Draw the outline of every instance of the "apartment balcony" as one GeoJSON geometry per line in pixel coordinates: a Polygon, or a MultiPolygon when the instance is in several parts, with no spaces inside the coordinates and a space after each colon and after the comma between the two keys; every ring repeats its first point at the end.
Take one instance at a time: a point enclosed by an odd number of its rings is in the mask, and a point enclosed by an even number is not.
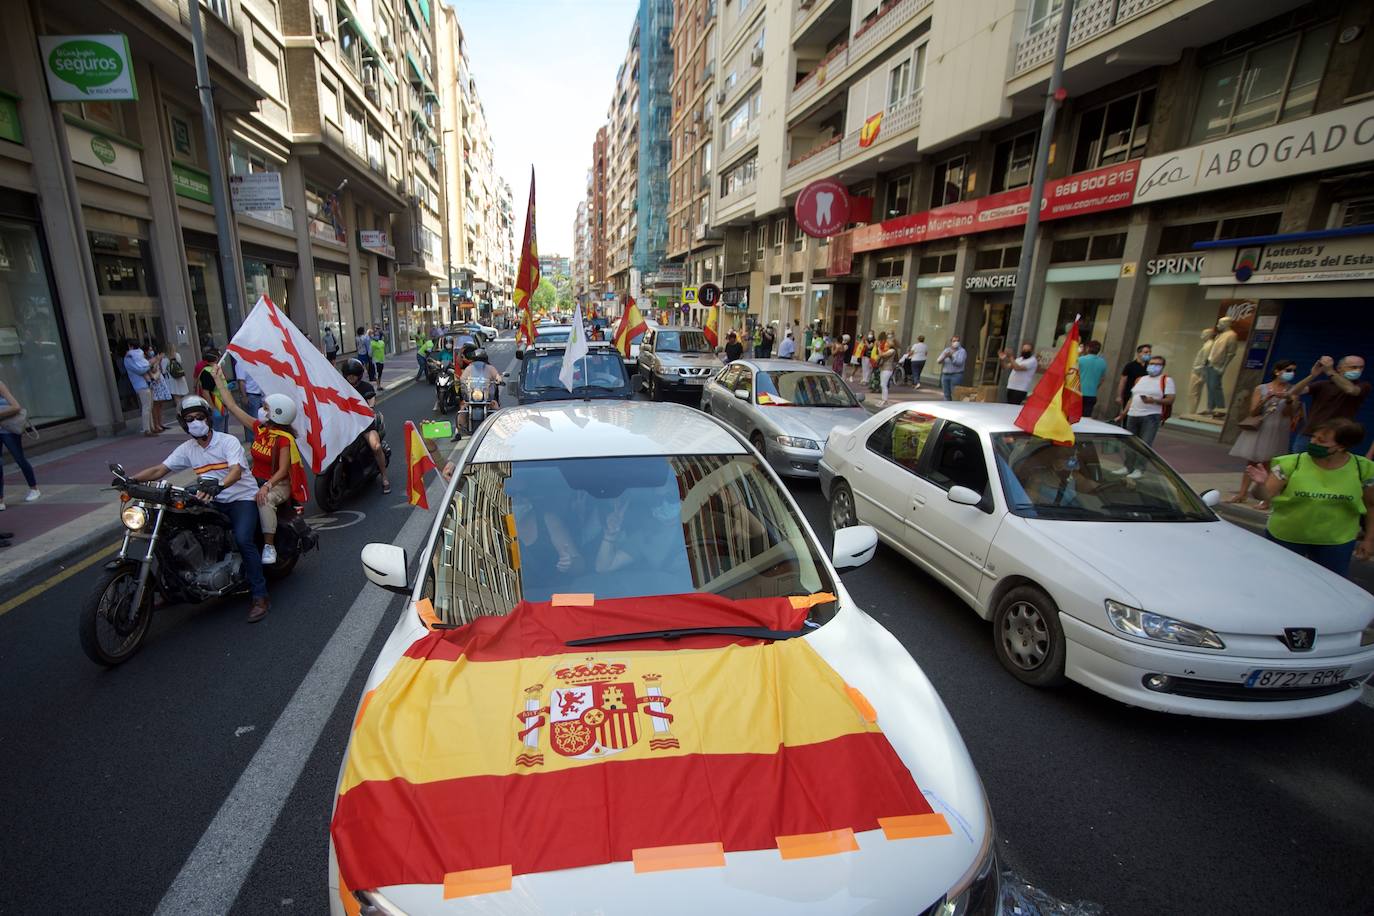
{"type": "Polygon", "coordinates": [[[788,110],[792,112],[809,100],[814,98],[827,86],[835,86],[848,72],[856,71],[867,62],[873,51],[932,5],[933,0],[888,0],[879,7],[876,17],[859,27],[848,41],[831,50],[812,71],[794,86],[789,97],[788,110]]]}
{"type": "Polygon", "coordinates": [[[836,135],[820,146],[813,148],[796,159],[790,161],[784,173],[784,187],[827,171],[834,171],[839,164],[843,136],[836,135]]]}
{"type": "Polygon", "coordinates": [[[722,148],[722,154],[726,157],[732,156],[735,152],[743,148],[751,141],[758,137],[762,118],[758,118],[753,121],[744,132],[730,139],[722,148]]]}
{"type": "Polygon", "coordinates": [[[914,153],[914,130],[920,126],[923,93],[919,88],[904,101],[886,110],[879,125],[877,136],[870,139],[867,145],[862,144],[862,129],[832,138],[825,144],[792,161],[784,172],[783,186],[786,193],[799,183],[825,173],[836,173],[878,153],[890,151],[903,143],[911,145],[914,153]]]}

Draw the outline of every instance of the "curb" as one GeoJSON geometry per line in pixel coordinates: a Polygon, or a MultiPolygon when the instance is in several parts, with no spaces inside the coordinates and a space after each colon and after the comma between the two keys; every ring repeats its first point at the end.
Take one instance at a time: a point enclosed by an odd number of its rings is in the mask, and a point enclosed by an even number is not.
{"type": "MultiPolygon", "coordinates": [[[[83,533],[36,559],[0,574],[0,595],[17,595],[64,569],[68,566],[90,555],[98,548],[121,537],[124,529],[112,507],[95,511],[109,511],[113,517],[109,523],[83,533]]],[[[378,400],[383,402],[393,394],[406,390],[416,382],[412,375],[383,389],[378,400]]]]}

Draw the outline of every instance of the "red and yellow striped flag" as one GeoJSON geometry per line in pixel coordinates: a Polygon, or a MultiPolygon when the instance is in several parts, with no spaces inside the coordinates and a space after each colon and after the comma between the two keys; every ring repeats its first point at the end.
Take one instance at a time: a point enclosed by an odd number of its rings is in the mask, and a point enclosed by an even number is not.
{"type": "Polygon", "coordinates": [[[1026,400],[1014,422],[1017,427],[1033,435],[1061,445],[1072,445],[1076,440],[1071,426],[1082,418],[1082,399],[1078,365],[1079,322],[1076,318],[1064,343],[1038,384],[1026,400]]]}
{"type": "Polygon", "coordinates": [[[630,347],[634,339],[643,334],[647,329],[647,324],[633,297],[629,296],[626,301],[623,313],[613,334],[613,338],[616,348],[627,360],[630,356],[630,347]]]}
{"type": "Polygon", "coordinates": [[[715,347],[719,345],[719,339],[720,305],[712,306],[703,327],[703,333],[711,346],[715,347]]]}
{"type": "Polygon", "coordinates": [[[424,481],[424,472],[437,469],[421,436],[413,421],[407,420],[405,426],[408,501],[412,505],[416,505],[428,510],[427,496],[424,481]]]}
{"type": "Polygon", "coordinates": [[[351,889],[418,883],[462,885],[464,877],[499,870],[507,888],[510,876],[621,861],[648,862],[660,854],[710,848],[713,864],[724,864],[724,852],[777,848],[787,858],[789,843],[920,820],[935,835],[949,832],[883,734],[872,705],[837,674],[804,638],[765,643],[738,637],[688,636],[678,643],[639,639],[626,648],[568,649],[565,640],[599,634],[653,630],[701,623],[799,630],[812,597],[733,600],[708,593],[640,599],[595,600],[590,596],[554,596],[552,603],[521,603],[506,617],[482,617],[460,629],[435,631],[412,645],[370,697],[357,720],[331,829],[342,878],[351,889]]]}
{"type": "Polygon", "coordinates": [[[859,144],[860,148],[867,148],[875,141],[880,131],[884,112],[879,112],[866,119],[860,129],[859,144]]]}
{"type": "Polygon", "coordinates": [[[540,282],[541,277],[537,252],[535,206],[535,173],[532,165],[530,191],[521,254],[513,298],[518,317],[517,346],[522,340],[527,344],[533,344],[535,337],[535,326],[532,308],[532,297],[540,282]]]}

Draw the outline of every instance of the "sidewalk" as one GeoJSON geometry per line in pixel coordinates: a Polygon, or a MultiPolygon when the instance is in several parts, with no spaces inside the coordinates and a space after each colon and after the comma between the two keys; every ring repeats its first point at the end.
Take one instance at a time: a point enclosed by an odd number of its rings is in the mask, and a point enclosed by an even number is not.
{"type": "MultiPolygon", "coordinates": [[[[7,510],[0,513],[0,530],[14,533],[11,547],[0,549],[0,596],[14,595],[48,573],[105,546],[114,546],[122,535],[116,493],[109,488],[111,477],[107,464],[118,462],[130,473],[161,462],[185,437],[171,413],[163,412],[169,430],[156,437],[142,437],[135,420],[123,435],[93,439],[30,457],[43,497],[32,503],[23,502],[28,487],[15,464],[7,456],[3,467],[7,510]]],[[[383,397],[413,385],[416,368],[414,348],[390,357],[385,365],[383,397]]],[[[168,478],[175,484],[189,483],[195,476],[189,471],[168,478]]],[[[229,432],[243,438],[242,426],[231,420],[229,432]]]]}

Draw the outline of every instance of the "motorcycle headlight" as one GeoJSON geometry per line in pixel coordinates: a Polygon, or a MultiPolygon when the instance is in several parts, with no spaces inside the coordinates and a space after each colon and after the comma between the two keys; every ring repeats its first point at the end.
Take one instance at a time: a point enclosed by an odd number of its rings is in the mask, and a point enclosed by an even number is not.
{"type": "Polygon", "coordinates": [[[809,438],[793,437],[782,435],[774,436],[775,441],[780,445],[788,447],[803,449],[819,450],[820,446],[817,442],[809,438]]]}
{"type": "Polygon", "coordinates": [[[1209,628],[1134,608],[1107,598],[1105,605],[1109,619],[1115,628],[1122,632],[1132,636],[1166,642],[1182,646],[1215,649],[1225,649],[1225,644],[1215,632],[1209,628]]]}
{"type": "Polygon", "coordinates": [[[486,393],[481,389],[473,389],[471,396],[472,400],[477,401],[483,401],[486,393]]]}
{"type": "Polygon", "coordinates": [[[128,505],[121,511],[121,521],[128,530],[137,531],[143,528],[147,522],[148,514],[145,508],[139,505],[128,505]]]}
{"type": "Polygon", "coordinates": [[[445,387],[451,384],[451,379],[446,375],[440,375],[436,380],[436,386],[441,387],[445,387]]]}

